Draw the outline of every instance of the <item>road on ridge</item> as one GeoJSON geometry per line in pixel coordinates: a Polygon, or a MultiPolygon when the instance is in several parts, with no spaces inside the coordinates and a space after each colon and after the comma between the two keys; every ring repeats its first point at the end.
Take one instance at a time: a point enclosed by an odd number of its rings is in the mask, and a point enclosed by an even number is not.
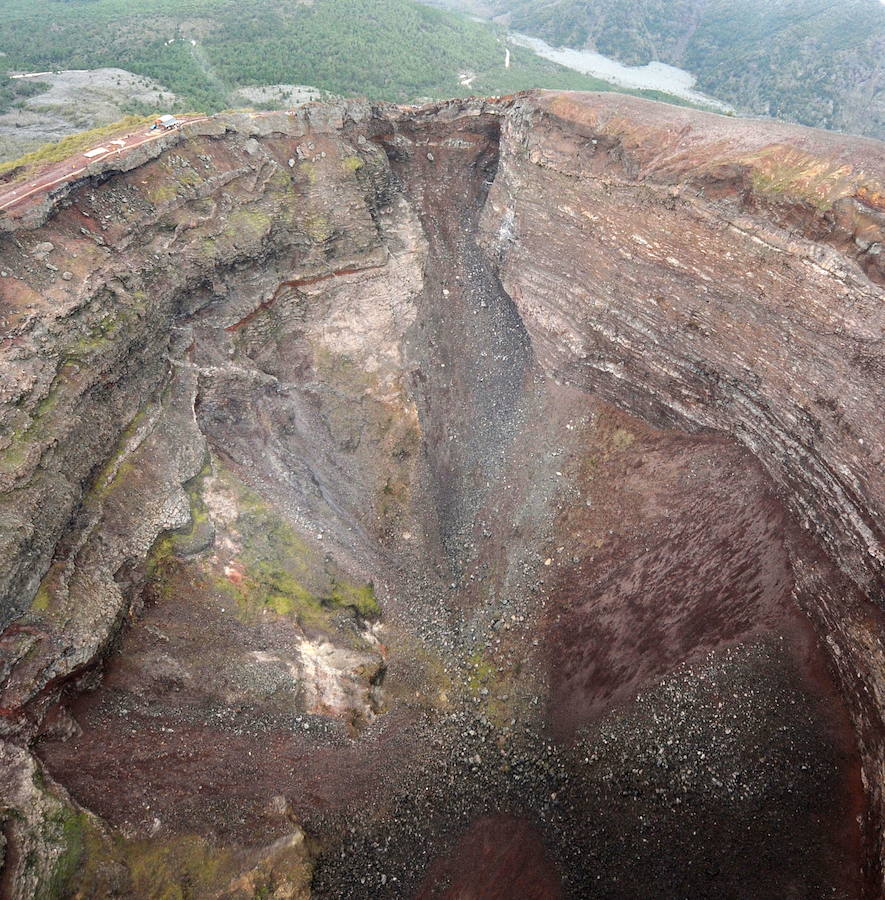
{"type": "MultiPolygon", "coordinates": [[[[151,132],[139,132],[106,140],[97,142],[97,146],[110,146],[109,151],[94,158],[86,158],[82,152],[78,153],[64,161],[46,168],[33,178],[16,185],[4,191],[0,190],[0,211],[8,211],[38,193],[50,190],[58,185],[71,180],[85,173],[89,167],[110,157],[123,156],[133,149],[166,136],[169,132],[162,130],[151,132]],[[123,143],[112,143],[116,141],[123,143]]],[[[191,124],[207,120],[208,116],[180,120],[185,124],[191,124]]]]}

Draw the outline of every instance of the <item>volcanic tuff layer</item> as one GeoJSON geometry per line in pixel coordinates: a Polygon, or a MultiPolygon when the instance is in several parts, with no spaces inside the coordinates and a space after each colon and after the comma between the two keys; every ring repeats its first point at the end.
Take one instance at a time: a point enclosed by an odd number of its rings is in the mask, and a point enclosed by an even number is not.
{"type": "Polygon", "coordinates": [[[306,106],[293,113],[215,116],[94,170],[1,220],[0,483],[0,730],[0,893],[11,896],[150,896],[158,889],[201,896],[630,896],[879,897],[884,883],[883,396],[885,144],[782,125],[743,121],[609,95],[541,94],[405,108],[349,103],[306,106]]]}

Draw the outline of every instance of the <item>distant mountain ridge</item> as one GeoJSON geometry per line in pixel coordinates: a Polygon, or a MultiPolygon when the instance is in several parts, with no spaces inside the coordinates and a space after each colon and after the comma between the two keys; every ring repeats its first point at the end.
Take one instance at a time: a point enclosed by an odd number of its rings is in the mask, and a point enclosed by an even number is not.
{"type": "Polygon", "coordinates": [[[809,125],[885,139],[885,6],[878,0],[676,0],[486,0],[482,4],[456,0],[443,0],[443,5],[464,10],[465,4],[507,23],[512,29],[534,35],[556,45],[592,49],[635,66],[658,60],[687,69],[697,77],[699,89],[728,102],[745,113],[768,115],[809,125]]]}

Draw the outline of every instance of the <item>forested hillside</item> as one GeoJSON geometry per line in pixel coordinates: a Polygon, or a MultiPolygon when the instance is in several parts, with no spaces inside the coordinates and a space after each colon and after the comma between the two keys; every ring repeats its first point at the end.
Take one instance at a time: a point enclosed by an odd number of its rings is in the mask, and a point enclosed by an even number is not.
{"type": "Polygon", "coordinates": [[[511,47],[512,66],[505,69],[505,36],[502,29],[407,0],[314,0],[313,4],[288,0],[4,0],[0,8],[0,43],[8,71],[115,66],[156,79],[180,97],[178,107],[212,111],[229,106],[234,90],[247,85],[310,84],[335,93],[396,101],[469,94],[505,93],[532,87],[612,89],[608,84],[542,60],[527,50],[511,47]]]}
{"type": "MultiPolygon", "coordinates": [[[[505,15],[513,29],[536,35],[556,45],[592,48],[629,64],[643,64],[655,59],[685,68],[697,76],[699,88],[747,112],[777,116],[815,126],[844,130],[885,138],[885,6],[878,0],[486,0],[485,5],[493,14],[505,15]]],[[[448,5],[463,7],[463,0],[448,0],[448,5]]]]}

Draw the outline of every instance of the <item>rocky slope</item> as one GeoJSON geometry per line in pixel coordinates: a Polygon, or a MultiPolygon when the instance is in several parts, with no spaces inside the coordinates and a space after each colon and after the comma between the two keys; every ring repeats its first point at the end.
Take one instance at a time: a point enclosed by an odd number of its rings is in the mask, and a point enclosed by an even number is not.
{"type": "Polygon", "coordinates": [[[2,893],[15,897],[598,896],[876,897],[881,892],[885,796],[882,481],[883,144],[791,127],[750,123],[603,94],[536,94],[408,108],[347,103],[305,106],[295,113],[216,117],[146,146],[2,220],[2,668],[2,893]]]}

